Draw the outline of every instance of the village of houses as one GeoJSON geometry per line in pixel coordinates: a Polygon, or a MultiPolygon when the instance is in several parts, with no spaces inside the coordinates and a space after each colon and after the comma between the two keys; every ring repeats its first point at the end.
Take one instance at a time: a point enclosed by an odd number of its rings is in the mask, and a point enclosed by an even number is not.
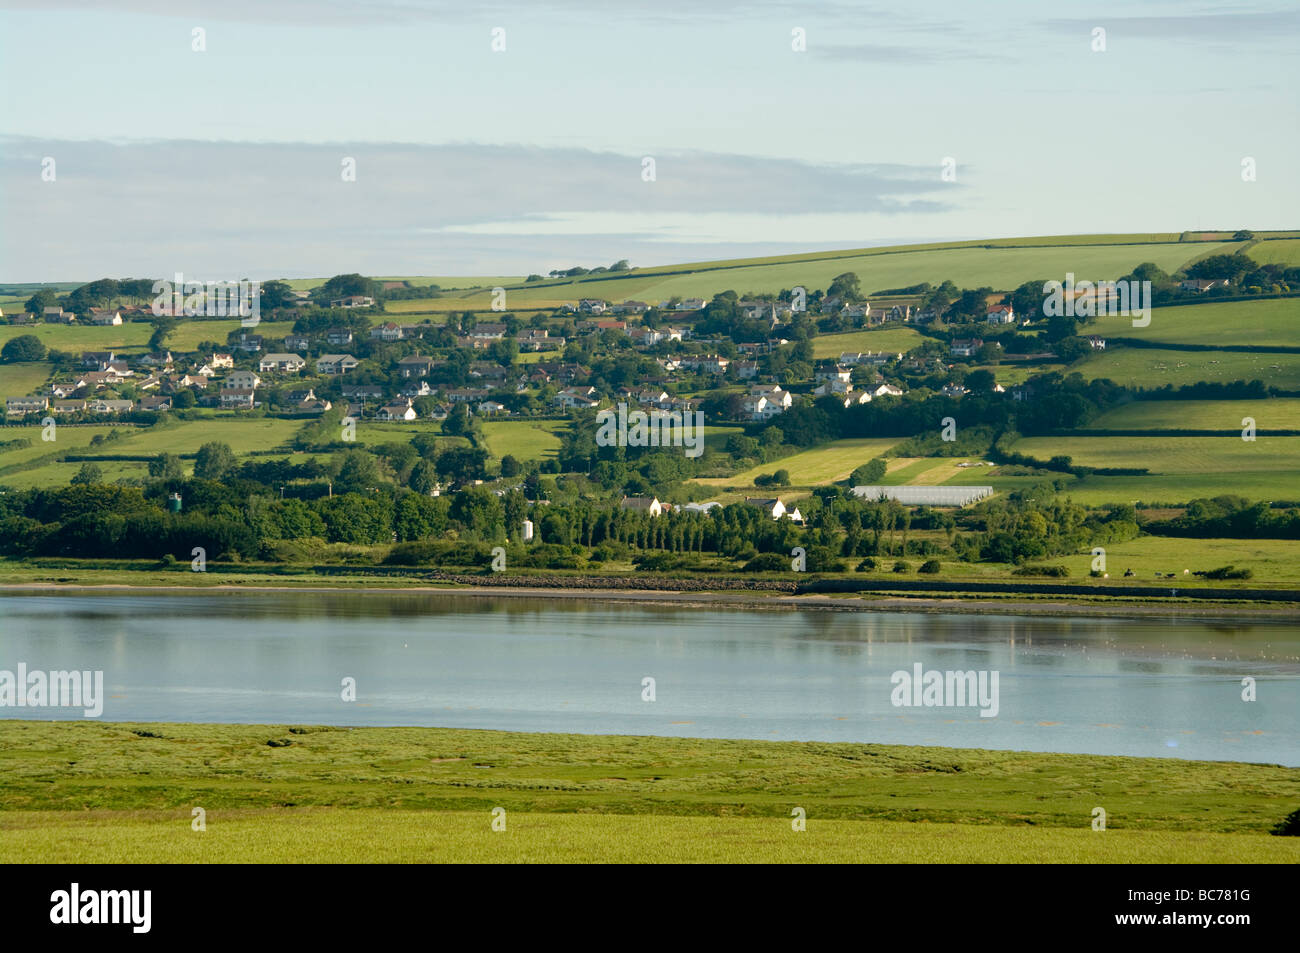
{"type": "MultiPolygon", "coordinates": [[[[763,380],[761,356],[791,342],[781,335],[792,315],[789,305],[771,301],[740,301],[745,319],[768,321],[771,336],[765,342],[736,345],[734,358],[717,353],[721,338],[695,338],[689,327],[706,302],[694,298],[661,303],[655,328],[635,320],[652,308],[645,302],[584,299],[528,326],[477,320],[449,341],[443,324],[352,321],[316,334],[292,333],[275,340],[241,329],[223,349],[188,354],[165,351],[130,355],[109,351],[83,351],[75,368],[63,365],[41,393],[5,395],[6,417],[13,422],[29,415],[92,416],[159,413],[194,405],[226,411],[256,410],[293,415],[321,415],[341,399],[352,417],[382,421],[442,420],[457,403],[482,417],[512,417],[511,395],[528,393],[537,397],[530,415],[555,415],[624,401],[663,411],[692,411],[699,407],[699,397],[679,396],[729,385],[744,393],[735,420],[760,423],[786,411],[799,399],[834,397],[846,407],[906,393],[902,375],[944,371],[945,363],[937,356],[911,357],[897,351],[842,352],[837,359],[818,362],[812,381],[763,380]],[[578,338],[610,332],[626,335],[632,349],[652,352],[661,370],[634,387],[604,393],[588,380],[592,371],[578,362],[558,360],[504,365],[483,352],[510,336],[520,352],[564,352],[569,339],[553,332],[566,321],[578,338]],[[461,387],[436,383],[454,348],[469,351],[468,381],[461,387]],[[382,345],[401,344],[408,353],[385,360],[382,345]],[[363,365],[371,371],[364,382],[354,381],[363,365]],[[663,322],[677,317],[680,327],[663,322]]],[[[935,317],[903,303],[881,308],[829,298],[819,301],[819,315],[836,315],[861,327],[919,323],[935,317]]],[[[95,309],[81,318],[54,306],[41,315],[23,315],[12,322],[113,325],[152,318],[147,308],[95,309]]],[[[384,316],[371,296],[353,296],[328,302],[335,312],[384,316]]],[[[981,355],[984,339],[955,338],[946,346],[950,360],[968,362],[981,355]]],[[[1009,304],[991,305],[985,320],[990,325],[1022,325],[1009,304]]],[[[959,383],[947,383],[941,391],[955,398],[967,393],[959,383]]],[[[1105,340],[1091,336],[1092,348],[1105,348],[1105,340]]],[[[275,319],[299,317],[303,311],[291,311],[275,319]]]]}

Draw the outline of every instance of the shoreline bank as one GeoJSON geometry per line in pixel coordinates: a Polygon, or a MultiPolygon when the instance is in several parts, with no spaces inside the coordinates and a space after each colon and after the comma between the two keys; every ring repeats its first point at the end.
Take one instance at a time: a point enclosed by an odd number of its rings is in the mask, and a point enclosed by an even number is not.
{"type": "Polygon", "coordinates": [[[749,590],[714,591],[702,590],[617,589],[508,586],[419,585],[381,587],[358,585],[327,586],[313,583],[301,586],[219,583],[203,586],[112,583],[29,582],[25,583],[0,583],[0,594],[63,593],[244,593],[330,593],[368,595],[441,595],[475,598],[546,599],[560,601],[603,601],[638,605],[668,605],[680,607],[734,607],[754,609],[812,609],[828,611],[948,613],[957,614],[1122,617],[1137,618],[1165,617],[1195,619],[1256,619],[1266,621],[1300,621],[1300,606],[1223,604],[1201,601],[1153,603],[1148,600],[1129,602],[1090,602],[1061,599],[1030,600],[973,598],[968,596],[936,597],[795,594],[749,590]]]}

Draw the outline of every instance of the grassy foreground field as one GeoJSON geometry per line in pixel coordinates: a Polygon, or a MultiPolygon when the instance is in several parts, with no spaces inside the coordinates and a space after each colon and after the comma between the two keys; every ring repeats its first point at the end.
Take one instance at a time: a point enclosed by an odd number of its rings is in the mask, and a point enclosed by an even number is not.
{"type": "Polygon", "coordinates": [[[5,721],[0,730],[0,862],[47,861],[568,861],[1081,861],[1112,862],[1218,861],[1297,862],[1300,841],[1267,833],[1300,803],[1300,770],[1276,766],[870,745],[537,734],[419,728],[361,728],[5,721]],[[807,831],[793,832],[790,816],[797,806],[807,811],[807,831]],[[1091,831],[1092,810],[1107,810],[1107,832],[1091,831]],[[193,808],[206,811],[207,831],[191,831],[193,808]],[[493,808],[506,810],[506,831],[491,830],[493,808]]]}

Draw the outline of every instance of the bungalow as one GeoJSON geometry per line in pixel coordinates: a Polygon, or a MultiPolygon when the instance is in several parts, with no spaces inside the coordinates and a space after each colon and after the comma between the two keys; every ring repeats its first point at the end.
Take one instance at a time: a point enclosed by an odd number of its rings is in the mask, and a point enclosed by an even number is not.
{"type": "Polygon", "coordinates": [[[723,505],[717,501],[708,501],[703,503],[693,502],[689,502],[683,505],[681,509],[688,512],[692,512],[707,513],[716,508],[719,508],[723,505]]]}
{"type": "Polygon", "coordinates": [[[628,300],[619,305],[615,305],[612,309],[614,313],[631,314],[643,314],[650,309],[650,305],[642,301],[628,300]]]}
{"type": "Polygon", "coordinates": [[[402,328],[394,322],[389,321],[378,325],[370,329],[369,336],[373,339],[389,342],[395,342],[403,339],[404,335],[402,328]]]}
{"type": "Polygon", "coordinates": [[[359,295],[353,295],[330,301],[330,308],[360,308],[373,307],[376,303],[374,297],[359,295]]]}
{"type": "Polygon", "coordinates": [[[168,351],[163,352],[157,352],[144,355],[139,359],[139,363],[148,367],[164,367],[171,366],[174,362],[173,355],[168,351]]]}
{"type": "Polygon", "coordinates": [[[149,390],[159,388],[161,384],[161,378],[153,374],[150,374],[142,378],[138,378],[135,382],[135,387],[139,390],[149,390]]]}
{"type": "Polygon", "coordinates": [[[221,390],[235,389],[240,390],[246,389],[252,391],[261,385],[262,381],[258,374],[248,370],[234,370],[221,381],[221,390]]]}
{"type": "Polygon", "coordinates": [[[241,334],[240,338],[232,346],[240,350],[250,353],[254,353],[260,351],[263,346],[263,337],[260,335],[253,335],[241,334]]]}
{"type": "Polygon", "coordinates": [[[87,320],[89,324],[100,326],[120,326],[123,322],[120,312],[114,309],[107,309],[91,308],[87,320]]]}
{"type": "Polygon", "coordinates": [[[890,396],[895,397],[904,395],[904,390],[894,385],[886,383],[883,383],[868,391],[873,398],[890,396]]]}
{"type": "Polygon", "coordinates": [[[83,352],[81,356],[81,366],[97,370],[104,370],[111,364],[117,360],[115,353],[111,351],[103,352],[83,352]]]}
{"type": "Polygon", "coordinates": [[[384,397],[384,388],[377,385],[344,385],[341,389],[341,394],[344,398],[365,400],[366,399],[378,399],[384,397]]]}
{"type": "Polygon", "coordinates": [[[160,395],[150,395],[141,399],[140,404],[140,409],[144,411],[157,412],[162,412],[171,410],[173,405],[172,397],[160,395]]]}
{"type": "Polygon", "coordinates": [[[297,402],[293,407],[294,411],[298,413],[304,413],[321,414],[331,409],[332,405],[330,401],[319,399],[311,399],[297,402]]]}
{"type": "Polygon", "coordinates": [[[351,330],[346,328],[331,328],[326,333],[326,339],[328,344],[334,346],[344,346],[352,343],[353,339],[353,335],[351,330]]]}
{"type": "Polygon", "coordinates": [[[410,399],[382,406],[376,413],[376,418],[380,420],[393,421],[411,421],[417,419],[418,413],[414,408],[410,399]]]}
{"type": "Polygon", "coordinates": [[[986,315],[986,320],[988,324],[999,325],[1014,324],[1016,319],[1012,306],[1000,304],[989,309],[986,315]]]}
{"type": "Polygon", "coordinates": [[[24,396],[6,398],[6,413],[11,416],[22,416],[29,413],[46,411],[49,407],[49,399],[45,397],[24,396]]]}
{"type": "Polygon", "coordinates": [[[314,388],[308,388],[304,390],[290,390],[284,394],[284,401],[289,404],[294,404],[316,399],[314,392],[314,388]]]}
{"type": "Polygon", "coordinates": [[[299,373],[306,365],[306,360],[298,354],[286,353],[270,353],[262,357],[259,361],[259,372],[271,372],[275,371],[289,373],[299,373]]]}
{"type": "Polygon", "coordinates": [[[950,349],[951,356],[956,357],[971,357],[978,353],[984,344],[983,340],[978,338],[971,339],[956,339],[951,342],[950,349]]]}
{"type": "Polygon", "coordinates": [[[207,363],[210,367],[214,369],[233,368],[234,364],[233,354],[227,353],[213,353],[207,363]]]}
{"type": "Polygon", "coordinates": [[[941,388],[940,393],[946,396],[955,398],[964,396],[970,392],[968,388],[954,383],[948,383],[941,388]]]}
{"type": "Polygon", "coordinates": [[[47,307],[43,309],[43,318],[47,323],[70,324],[76,322],[76,317],[74,313],[70,312],[66,312],[59,306],[47,307]]]}
{"type": "Polygon", "coordinates": [[[632,497],[624,496],[620,503],[620,509],[647,512],[652,517],[657,517],[662,514],[663,508],[659,500],[655,497],[632,497]]]}
{"type": "Polygon", "coordinates": [[[222,408],[233,409],[252,409],[255,405],[255,391],[251,388],[243,388],[223,387],[220,393],[219,403],[222,408]]]}
{"type": "Polygon", "coordinates": [[[485,415],[499,415],[508,413],[507,409],[504,404],[496,401],[486,400],[477,405],[476,412],[485,415]]]}
{"type": "Polygon", "coordinates": [[[452,403],[477,403],[487,399],[490,392],[487,388],[455,388],[443,392],[444,396],[452,403]]]}
{"type": "Polygon", "coordinates": [[[682,300],[677,306],[675,310],[682,311],[691,311],[703,309],[706,304],[702,298],[690,298],[682,300]]]}
{"type": "Polygon", "coordinates": [[[1230,283],[1227,279],[1197,279],[1195,280],[1185,280],[1180,283],[1180,290],[1187,291],[1193,291],[1201,293],[1220,287],[1227,288],[1230,283]]]}
{"type": "Polygon", "coordinates": [[[134,408],[134,402],[130,400],[116,399],[97,399],[89,402],[88,409],[93,412],[100,413],[128,413],[134,408]]]}
{"type": "Polygon", "coordinates": [[[289,334],[284,337],[283,345],[287,351],[305,351],[309,349],[311,344],[311,340],[309,336],[304,334],[289,334]]]}
{"type": "Polygon", "coordinates": [[[598,299],[581,299],[578,306],[578,312],[588,314],[603,314],[609,309],[608,305],[605,301],[598,299]]]}
{"type": "Polygon", "coordinates": [[[57,414],[65,414],[86,412],[88,402],[84,399],[53,400],[50,408],[51,412],[57,414]]]}
{"type": "Polygon", "coordinates": [[[344,374],[356,369],[361,361],[349,354],[325,354],[316,360],[316,369],[319,374],[334,375],[344,374]]]}

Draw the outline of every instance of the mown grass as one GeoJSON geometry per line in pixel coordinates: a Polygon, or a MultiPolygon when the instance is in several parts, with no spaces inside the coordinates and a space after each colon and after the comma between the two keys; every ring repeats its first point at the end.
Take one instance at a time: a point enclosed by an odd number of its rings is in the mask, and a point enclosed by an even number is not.
{"type": "Polygon", "coordinates": [[[872,745],[517,733],[426,728],[313,728],[297,726],[63,723],[0,721],[0,859],[10,862],[42,859],[266,860],[563,859],[690,859],[813,859],[801,835],[842,859],[877,857],[916,861],[1011,860],[1028,856],[1107,860],[1117,848],[1128,858],[1208,860],[1233,855],[1280,860],[1300,857],[1300,845],[1266,833],[1300,801],[1300,771],[1277,766],[872,745]],[[795,806],[808,812],[808,830],[798,837],[789,825],[795,806]],[[1108,814],[1106,834],[1091,831],[1092,810],[1100,805],[1108,814]],[[189,829],[194,806],[208,813],[204,836],[189,829]],[[506,809],[507,831],[492,832],[490,811],[506,809]],[[1112,836],[1126,845],[1093,846],[1112,836]]]}
{"type": "MultiPolygon", "coordinates": [[[[691,482],[709,486],[752,486],[756,477],[784,469],[790,473],[790,486],[807,487],[831,483],[847,479],[855,468],[881,456],[898,441],[893,438],[855,438],[835,441],[822,446],[773,461],[727,477],[697,479],[691,482]]],[[[764,487],[762,495],[785,495],[786,487],[764,487]]]]}
{"type": "Polygon", "coordinates": [[[837,358],[846,351],[859,352],[906,352],[922,343],[924,339],[920,333],[911,328],[890,327],[822,335],[813,338],[813,353],[815,359],[837,358]]]}

